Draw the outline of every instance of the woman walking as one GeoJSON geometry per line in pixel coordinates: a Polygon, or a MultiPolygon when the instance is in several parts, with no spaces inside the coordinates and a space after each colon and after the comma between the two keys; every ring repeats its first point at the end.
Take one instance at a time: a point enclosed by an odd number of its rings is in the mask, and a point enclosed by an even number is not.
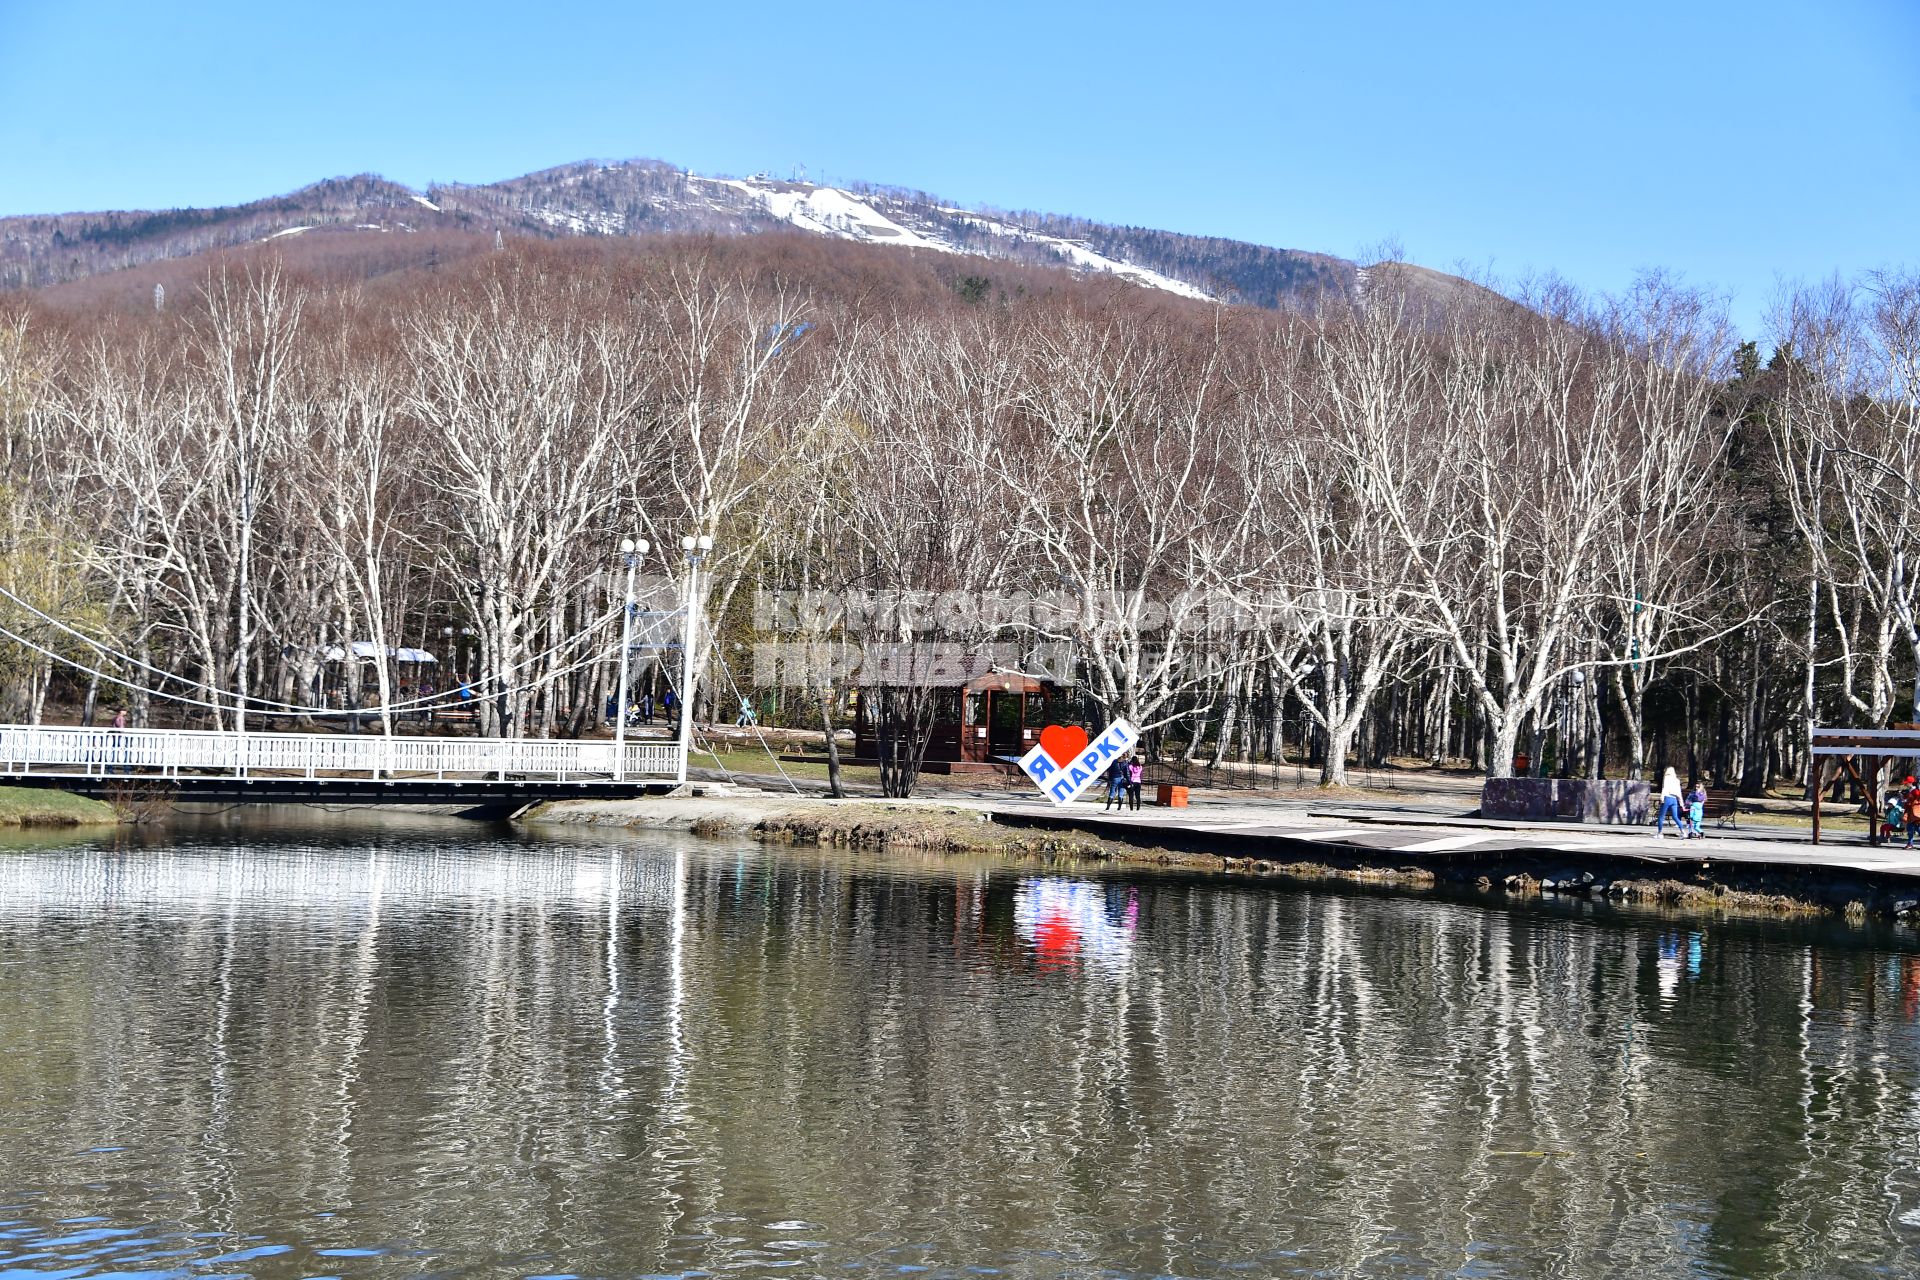
{"type": "Polygon", "coordinates": [[[1664,773],[1656,827],[1656,838],[1663,838],[1667,821],[1670,817],[1682,838],[1687,834],[1682,808],[1683,789],[1675,769],[1668,767],[1664,773]]]}

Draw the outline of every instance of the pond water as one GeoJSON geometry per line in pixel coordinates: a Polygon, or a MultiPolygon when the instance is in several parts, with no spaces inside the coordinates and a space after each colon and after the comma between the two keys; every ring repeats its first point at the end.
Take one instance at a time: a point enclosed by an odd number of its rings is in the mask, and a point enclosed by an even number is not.
{"type": "Polygon", "coordinates": [[[1502,909],[1429,897],[1291,889],[1130,870],[868,857],[594,831],[517,832],[438,819],[303,812],[191,821],[139,841],[0,851],[0,1277],[749,1274],[974,1276],[1886,1275],[1920,1273],[1920,966],[1910,934],[1703,922],[1566,905],[1502,909]]]}

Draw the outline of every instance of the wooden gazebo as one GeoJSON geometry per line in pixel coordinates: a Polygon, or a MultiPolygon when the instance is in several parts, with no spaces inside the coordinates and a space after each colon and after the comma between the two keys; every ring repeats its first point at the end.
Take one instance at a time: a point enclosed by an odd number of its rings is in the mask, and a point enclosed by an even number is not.
{"type": "MultiPolygon", "coordinates": [[[[851,681],[861,696],[886,688],[926,690],[933,699],[932,728],[922,769],[930,773],[995,772],[1009,768],[1038,741],[1041,730],[1058,710],[1058,687],[1050,682],[998,664],[994,655],[905,647],[868,654],[851,681]]],[[[867,716],[856,718],[854,760],[875,760],[878,751],[867,716]]]]}
{"type": "Polygon", "coordinates": [[[1873,811],[1869,826],[1869,842],[1879,844],[1881,777],[1883,766],[1894,760],[1920,760],[1920,728],[1908,723],[1894,727],[1879,729],[1813,727],[1809,734],[1809,761],[1813,793],[1813,844],[1821,842],[1821,800],[1829,774],[1829,765],[1835,763],[1857,783],[1868,797],[1873,811]]]}

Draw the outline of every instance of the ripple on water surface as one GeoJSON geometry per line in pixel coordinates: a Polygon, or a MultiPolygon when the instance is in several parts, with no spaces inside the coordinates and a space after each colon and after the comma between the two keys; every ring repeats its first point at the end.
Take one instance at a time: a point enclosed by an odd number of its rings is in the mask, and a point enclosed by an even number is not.
{"type": "Polygon", "coordinates": [[[311,817],[184,826],[157,843],[0,853],[0,1280],[16,1276],[686,1275],[692,1273],[1010,1275],[1881,1275],[1920,1271],[1920,963],[1906,934],[1693,921],[1552,906],[1512,909],[1361,893],[1308,892],[1136,872],[1049,873],[988,861],[874,859],[597,833],[536,837],[432,820],[311,817]]]}

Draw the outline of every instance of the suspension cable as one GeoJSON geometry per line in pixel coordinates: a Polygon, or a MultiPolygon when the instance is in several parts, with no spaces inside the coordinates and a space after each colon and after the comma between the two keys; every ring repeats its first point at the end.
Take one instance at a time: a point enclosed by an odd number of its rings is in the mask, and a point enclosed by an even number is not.
{"type": "MultiPolygon", "coordinates": [[[[88,668],[11,632],[5,632],[15,640],[82,671],[146,694],[222,711],[240,710],[242,704],[273,714],[311,714],[333,712],[341,708],[285,702],[261,696],[239,694],[165,670],[121,652],[49,614],[0,585],[0,594],[35,616],[82,642],[102,656],[232,701],[231,703],[213,703],[144,686],[88,668]]],[[[621,608],[615,608],[544,650],[499,671],[502,677],[538,662],[585,637],[620,615],[621,608]]],[[[457,690],[443,692],[353,709],[373,713],[426,709],[458,705],[457,690]]],[[[532,682],[484,696],[509,695],[535,688],[583,664],[577,662],[532,682]]],[[[604,651],[596,651],[589,659],[604,656],[604,651]]]]}
{"type": "MultiPolygon", "coordinates": [[[[792,777],[787,774],[771,747],[759,722],[757,712],[750,715],[749,724],[776,770],[797,796],[803,794],[792,777]]],[[[720,647],[716,645],[714,649],[716,660],[735,698],[742,707],[752,712],[752,706],[740,689],[720,647]]]]}
{"type": "MultiPolygon", "coordinates": [[[[212,702],[145,686],[78,661],[0,625],[0,635],[50,659],[100,680],[160,699],[222,712],[238,710],[234,705],[212,702]]],[[[602,647],[535,680],[502,690],[499,694],[510,695],[540,688],[581,667],[604,658],[611,649],[602,647]]],[[[435,704],[416,708],[430,710],[459,705],[458,690],[425,698],[367,708],[346,709],[361,715],[429,703],[435,704]]],[[[260,702],[260,709],[267,714],[340,714],[341,708],[299,707],[294,704],[260,702]],[[291,708],[284,711],[270,709],[274,707],[291,708]]],[[[584,631],[569,637],[565,643],[570,643],[588,633],[584,631]]]]}

